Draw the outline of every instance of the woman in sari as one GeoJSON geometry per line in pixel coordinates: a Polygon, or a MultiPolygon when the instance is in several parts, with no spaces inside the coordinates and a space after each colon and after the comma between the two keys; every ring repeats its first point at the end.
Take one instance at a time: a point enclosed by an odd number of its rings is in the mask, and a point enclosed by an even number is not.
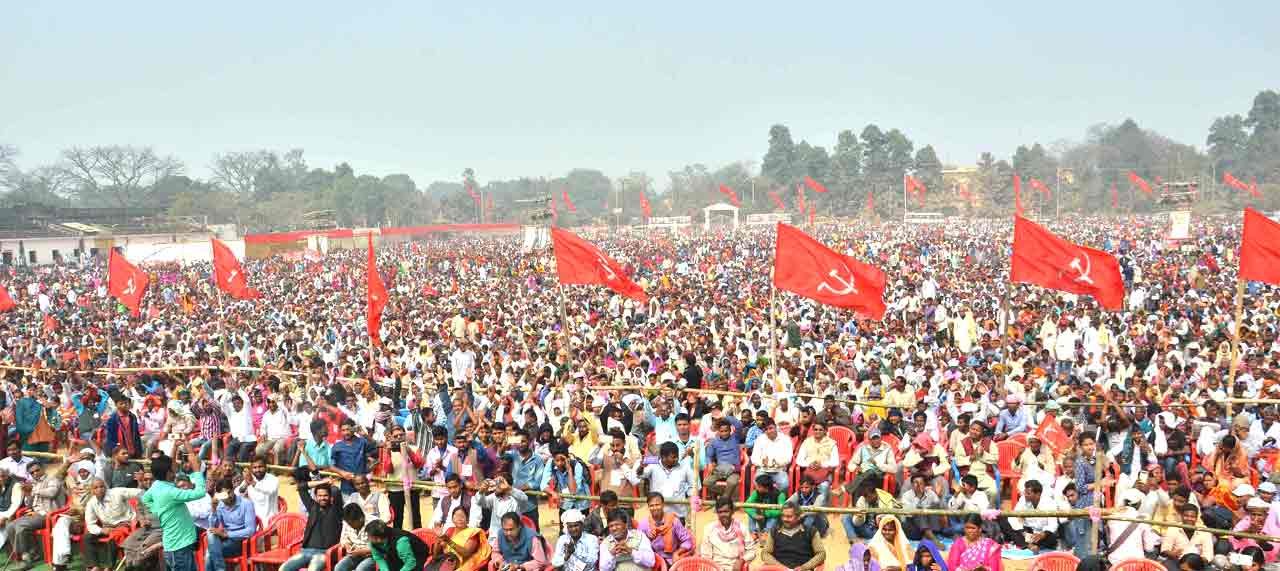
{"type": "Polygon", "coordinates": [[[431,544],[431,553],[427,568],[431,571],[476,571],[488,564],[491,553],[491,547],[483,530],[468,526],[468,514],[465,508],[459,506],[451,512],[451,526],[447,528],[437,541],[431,544]]]}
{"type": "Polygon", "coordinates": [[[835,571],[880,571],[880,567],[878,563],[872,559],[871,552],[867,549],[867,544],[861,543],[854,543],[850,548],[849,559],[846,563],[838,567],[835,571]]]}
{"type": "Polygon", "coordinates": [[[877,524],[877,531],[868,543],[868,549],[874,559],[884,571],[894,570],[903,571],[908,563],[912,561],[913,552],[898,520],[894,515],[880,515],[877,524]]]}
{"type": "Polygon", "coordinates": [[[952,546],[946,561],[946,567],[951,571],[971,571],[978,568],[984,568],[988,571],[1001,571],[1002,567],[1001,552],[1001,546],[991,539],[982,535],[982,519],[976,514],[969,514],[964,521],[962,537],[958,538],[952,546]]]}
{"type": "Polygon", "coordinates": [[[907,571],[948,571],[947,565],[943,558],[939,549],[931,540],[922,540],[916,550],[916,552],[911,564],[907,566],[907,571]]]}

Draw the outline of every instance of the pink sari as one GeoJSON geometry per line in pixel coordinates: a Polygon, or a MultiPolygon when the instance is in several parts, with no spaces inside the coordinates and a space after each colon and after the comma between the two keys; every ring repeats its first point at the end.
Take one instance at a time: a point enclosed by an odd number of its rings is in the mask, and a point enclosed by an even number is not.
{"type": "Polygon", "coordinates": [[[984,537],[974,544],[970,546],[962,536],[952,545],[947,558],[947,568],[952,571],[970,571],[979,567],[985,567],[987,571],[1001,571],[1002,567],[1001,552],[1001,546],[989,538],[984,537]]]}

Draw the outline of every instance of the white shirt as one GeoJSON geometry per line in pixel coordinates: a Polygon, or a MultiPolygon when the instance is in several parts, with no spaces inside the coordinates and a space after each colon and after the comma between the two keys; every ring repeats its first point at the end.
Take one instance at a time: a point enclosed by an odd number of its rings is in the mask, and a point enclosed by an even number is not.
{"type": "Polygon", "coordinates": [[[278,501],[279,481],[277,476],[267,473],[263,478],[259,479],[251,486],[242,484],[240,488],[241,494],[246,497],[253,503],[255,514],[265,522],[269,522],[272,517],[278,513],[278,501]]]}
{"type": "MultiPolygon", "coordinates": [[[[1118,545],[1113,543],[1114,548],[1108,558],[1113,565],[1129,559],[1145,559],[1145,552],[1154,550],[1162,538],[1155,533],[1150,524],[1141,523],[1133,524],[1137,527],[1126,537],[1121,537],[1125,529],[1132,523],[1123,521],[1109,521],[1106,523],[1108,530],[1108,536],[1114,542],[1121,540],[1118,545]]],[[[1132,508],[1127,508],[1116,515],[1129,518],[1138,518],[1141,514],[1132,508]]]]}
{"type": "Polygon", "coordinates": [[[224,407],[224,411],[227,417],[232,437],[238,441],[243,443],[256,442],[256,437],[254,433],[249,408],[246,406],[242,406],[240,411],[236,411],[233,404],[228,404],[224,407]]]}
{"type": "MultiPolygon", "coordinates": [[[[1032,533],[1046,532],[1051,535],[1057,531],[1059,523],[1058,518],[1023,518],[1009,517],[1009,523],[1014,529],[1032,533]]],[[[1021,496],[1014,510],[1018,511],[1041,510],[1047,511],[1058,509],[1058,502],[1051,498],[1052,491],[1048,489],[1047,493],[1042,493],[1040,500],[1035,506],[1031,505],[1026,496],[1021,496]]],[[[985,500],[987,495],[979,493],[974,495],[982,495],[985,500]]]]}
{"type": "Polygon", "coordinates": [[[287,438],[292,436],[287,416],[283,409],[279,409],[273,413],[270,409],[263,415],[260,428],[264,436],[270,440],[278,440],[287,438]]]}
{"type": "Polygon", "coordinates": [[[23,480],[29,480],[28,467],[35,461],[31,458],[21,457],[19,461],[15,461],[10,457],[7,456],[0,460],[0,469],[4,469],[8,471],[12,477],[23,480]]]}
{"type": "Polygon", "coordinates": [[[760,434],[755,441],[751,454],[751,463],[760,468],[762,472],[770,473],[785,471],[792,460],[793,443],[790,437],[779,432],[776,439],[770,439],[766,433],[760,434]],[[766,462],[770,463],[771,467],[765,469],[766,462]]]}

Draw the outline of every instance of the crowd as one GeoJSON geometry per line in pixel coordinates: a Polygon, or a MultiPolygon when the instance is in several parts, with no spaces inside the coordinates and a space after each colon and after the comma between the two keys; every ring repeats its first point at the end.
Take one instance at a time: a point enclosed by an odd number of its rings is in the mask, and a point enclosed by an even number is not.
{"type": "Polygon", "coordinates": [[[380,245],[376,256],[390,296],[376,348],[364,330],[364,250],[244,261],[260,300],[236,301],[215,292],[208,264],[145,265],[154,276],[140,315],[132,315],[106,295],[105,264],[4,268],[0,280],[18,305],[0,316],[1,397],[0,524],[16,570],[47,557],[56,568],[67,566],[78,537],[88,570],[112,569],[121,545],[127,566],[150,569],[162,557],[170,570],[192,570],[198,557],[212,571],[249,552],[248,540],[281,517],[306,517],[302,544],[281,569],[324,569],[330,546],[343,546],[338,571],[445,569],[649,571],[697,554],[730,571],[755,563],[797,569],[998,570],[1006,553],[1074,551],[1089,567],[1146,557],[1176,569],[1248,569],[1278,563],[1280,544],[1161,525],[1178,522],[1280,537],[1279,418],[1274,404],[1228,400],[1277,398],[1280,298],[1266,285],[1248,284],[1233,368],[1235,256],[1241,225],[1232,218],[1201,218],[1188,241],[1168,242],[1162,218],[1068,219],[1048,227],[1068,239],[1117,255],[1128,287],[1124,311],[1104,312],[1089,298],[1007,283],[1011,224],[978,221],[942,226],[836,223],[806,228],[816,239],[885,271],[887,313],[881,322],[770,290],[773,229],[700,232],[583,232],[645,288],[650,300],[640,303],[598,287],[558,286],[549,251],[522,252],[515,236],[463,236],[380,245]],[[1001,505],[1020,510],[1086,509],[1097,504],[1142,522],[1105,521],[1096,553],[1090,549],[1090,518],[993,517],[1001,505]],[[801,509],[815,506],[947,508],[977,512],[968,516],[829,515],[801,509]],[[302,514],[282,514],[281,486],[295,487],[302,514]],[[46,466],[25,452],[70,451],[66,462],[46,466]],[[849,542],[848,559],[823,547],[834,532],[849,542]],[[709,509],[715,516],[698,531],[697,514],[709,509]]]}

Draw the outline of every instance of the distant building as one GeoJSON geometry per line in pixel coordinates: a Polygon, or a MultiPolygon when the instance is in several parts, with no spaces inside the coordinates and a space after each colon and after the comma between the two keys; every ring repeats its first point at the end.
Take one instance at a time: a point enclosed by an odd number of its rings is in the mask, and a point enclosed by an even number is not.
{"type": "MultiPolygon", "coordinates": [[[[0,266],[30,266],[61,263],[79,263],[98,256],[105,256],[110,249],[119,248],[136,261],[147,259],[158,261],[189,258],[188,250],[194,250],[197,243],[208,251],[208,239],[215,234],[215,229],[196,221],[184,218],[174,219],[163,216],[163,208],[65,208],[34,204],[18,204],[0,211],[0,266]]],[[[227,233],[225,228],[219,228],[219,234],[227,233]]]]}

